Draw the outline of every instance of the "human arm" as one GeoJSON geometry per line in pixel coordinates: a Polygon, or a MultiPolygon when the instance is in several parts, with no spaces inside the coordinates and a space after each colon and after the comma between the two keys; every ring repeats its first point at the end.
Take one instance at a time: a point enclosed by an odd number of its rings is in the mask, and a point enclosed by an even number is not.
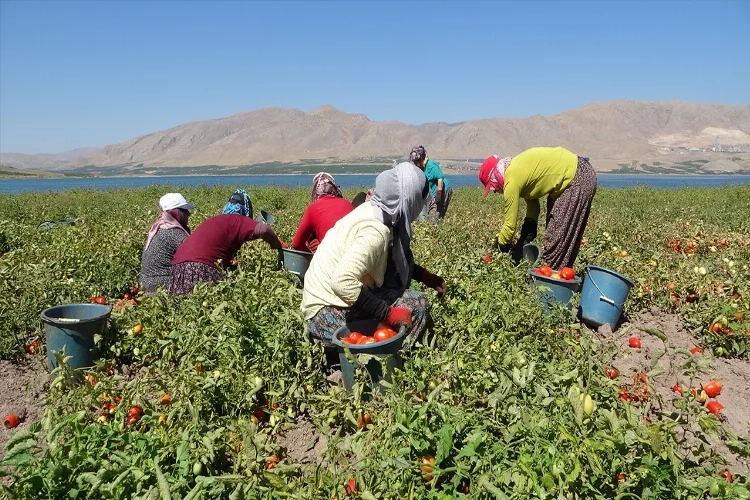
{"type": "Polygon", "coordinates": [[[313,231],[313,221],[312,210],[310,210],[310,206],[308,206],[304,213],[295,235],[292,242],[292,249],[300,251],[308,251],[307,243],[313,231]]]}
{"type": "Polygon", "coordinates": [[[264,223],[256,223],[251,235],[243,241],[248,241],[256,239],[261,239],[267,243],[273,249],[278,249],[282,248],[282,243],[269,225],[264,223]]]}
{"type": "Polygon", "coordinates": [[[424,284],[429,287],[437,291],[439,296],[444,295],[447,289],[446,283],[441,277],[430,272],[421,266],[416,264],[414,267],[413,279],[424,284]]]}
{"type": "Polygon", "coordinates": [[[507,181],[504,190],[504,222],[501,230],[497,237],[498,245],[511,245],[516,230],[519,207],[520,191],[516,185],[507,181]]]}

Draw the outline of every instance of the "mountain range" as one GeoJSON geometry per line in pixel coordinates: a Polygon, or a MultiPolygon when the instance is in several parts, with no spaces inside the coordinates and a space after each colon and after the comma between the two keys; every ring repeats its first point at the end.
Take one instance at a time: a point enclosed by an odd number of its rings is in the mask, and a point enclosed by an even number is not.
{"type": "Polygon", "coordinates": [[[725,166],[730,170],[750,169],[750,105],[737,106],[670,101],[656,102],[630,101],[613,101],[588,104],[576,109],[549,116],[536,115],[526,118],[494,118],[452,123],[441,122],[411,125],[396,121],[372,121],[362,114],[349,114],[326,104],[309,112],[289,108],[271,107],[215,119],[191,122],[96,149],[86,148],[55,155],[0,154],[0,164],[18,168],[52,170],[69,170],[88,165],[107,168],[219,166],[232,167],[274,162],[290,163],[310,161],[339,163],[344,162],[366,163],[382,161],[386,158],[404,158],[413,145],[423,144],[432,158],[457,162],[483,158],[491,154],[511,156],[531,147],[561,145],[583,156],[588,156],[598,170],[612,170],[625,165],[662,164],[699,160],[725,166]],[[712,151],[720,143],[722,152],[712,151]]]}

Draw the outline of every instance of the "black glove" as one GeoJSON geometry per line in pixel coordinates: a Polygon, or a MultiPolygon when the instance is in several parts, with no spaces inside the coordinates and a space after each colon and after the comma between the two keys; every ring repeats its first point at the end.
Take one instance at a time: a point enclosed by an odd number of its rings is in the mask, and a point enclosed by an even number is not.
{"type": "Polygon", "coordinates": [[[526,217],[523,224],[521,228],[520,236],[519,240],[522,245],[530,243],[536,238],[537,234],[537,221],[531,218],[526,217]]]}
{"type": "Polygon", "coordinates": [[[492,249],[494,251],[502,253],[509,253],[511,250],[512,246],[510,243],[506,244],[501,244],[496,240],[495,239],[492,249]]]}

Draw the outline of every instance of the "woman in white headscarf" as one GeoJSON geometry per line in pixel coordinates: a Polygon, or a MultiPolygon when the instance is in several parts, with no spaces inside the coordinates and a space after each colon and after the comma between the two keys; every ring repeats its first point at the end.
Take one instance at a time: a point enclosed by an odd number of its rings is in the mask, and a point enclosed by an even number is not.
{"type": "Polygon", "coordinates": [[[142,255],[141,280],[144,291],[148,294],[154,294],[158,288],[168,288],[170,279],[171,263],[173,257],[182,243],[190,233],[188,222],[190,211],[196,207],[192,204],[187,202],[181,193],[168,193],[160,198],[161,212],[149,231],[142,255]]]}
{"type": "Polygon", "coordinates": [[[402,163],[379,175],[371,198],[344,217],[329,231],[325,239],[321,242],[305,276],[302,309],[311,338],[327,347],[332,346],[332,334],[340,327],[349,322],[364,319],[375,319],[395,327],[407,326],[407,342],[413,342],[422,334],[426,326],[429,303],[425,294],[408,288],[413,278],[442,293],[447,289],[444,280],[414,263],[410,245],[412,236],[411,225],[423,208],[429,189],[424,173],[411,163],[402,163]]]}

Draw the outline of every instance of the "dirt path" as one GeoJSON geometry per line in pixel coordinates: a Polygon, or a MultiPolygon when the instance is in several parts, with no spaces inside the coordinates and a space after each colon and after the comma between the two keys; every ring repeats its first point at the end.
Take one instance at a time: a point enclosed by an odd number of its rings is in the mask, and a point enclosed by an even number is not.
{"type": "Polygon", "coordinates": [[[0,418],[5,418],[6,415],[15,414],[22,421],[16,429],[8,430],[4,426],[0,427],[0,459],[4,456],[6,443],[14,432],[23,429],[28,429],[31,424],[39,420],[43,413],[41,402],[49,386],[49,374],[45,365],[46,357],[38,356],[27,356],[19,361],[10,361],[0,360],[0,418]]]}

